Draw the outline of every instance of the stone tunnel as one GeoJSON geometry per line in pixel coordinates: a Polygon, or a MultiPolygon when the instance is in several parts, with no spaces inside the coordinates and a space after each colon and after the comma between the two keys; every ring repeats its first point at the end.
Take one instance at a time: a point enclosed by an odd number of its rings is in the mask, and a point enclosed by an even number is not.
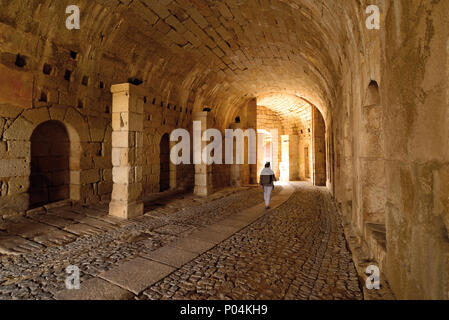
{"type": "MultiPolygon", "coordinates": [[[[1,0],[0,13],[0,298],[71,298],[60,279],[67,265],[59,258],[64,255],[82,270],[81,282],[93,299],[94,288],[103,288],[104,298],[135,298],[334,299],[390,298],[403,299],[449,299],[449,32],[449,1],[388,0],[358,1],[316,0],[76,0],[1,0]],[[258,145],[252,155],[249,136],[243,143],[244,163],[195,163],[195,142],[189,143],[190,155],[181,165],[169,160],[177,141],[171,134],[179,128],[195,136],[195,123],[201,123],[200,135],[208,128],[224,136],[227,129],[254,130],[258,145]],[[277,179],[271,211],[257,210],[263,204],[258,175],[269,161],[277,179]],[[297,271],[273,275],[251,262],[222,255],[229,247],[265,265],[268,261],[297,271]],[[372,291],[364,289],[367,266],[374,265],[380,270],[382,289],[372,291]],[[132,282],[132,273],[150,268],[160,275],[142,287],[132,282]],[[42,261],[51,262],[60,275],[48,275],[57,285],[41,284],[42,261]],[[80,28],[68,28],[68,6],[75,4],[79,8],[80,28]],[[373,6],[379,10],[378,27],[370,27],[370,19],[373,6]],[[28,273],[27,280],[11,279],[17,271],[28,273]],[[266,237],[265,251],[251,237],[266,237]],[[239,279],[239,267],[246,269],[248,279],[239,279]],[[249,276],[258,269],[258,274],[260,287],[249,276]],[[222,270],[218,260],[235,267],[222,270]],[[203,273],[189,275],[192,265],[203,273]],[[304,274],[317,274],[312,282],[304,274]],[[112,239],[116,245],[102,246],[112,239]],[[271,282],[272,278],[288,285],[271,282]]],[[[200,140],[202,148],[212,139],[200,140]]]]}

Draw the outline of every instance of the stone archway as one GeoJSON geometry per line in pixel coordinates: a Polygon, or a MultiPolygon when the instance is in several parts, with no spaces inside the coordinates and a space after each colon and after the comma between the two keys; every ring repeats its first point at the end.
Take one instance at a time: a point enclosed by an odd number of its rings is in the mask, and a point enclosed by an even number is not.
{"type": "Polygon", "coordinates": [[[57,121],[47,121],[36,127],[31,137],[31,164],[30,185],[29,189],[30,201],[29,207],[33,208],[41,206],[61,200],[70,199],[70,142],[69,135],[65,126],[61,123],[57,121]]]}
{"type": "Polygon", "coordinates": [[[160,175],[159,179],[160,183],[160,192],[166,191],[166,190],[170,189],[170,138],[168,134],[164,134],[161,139],[160,144],[160,175]]]}

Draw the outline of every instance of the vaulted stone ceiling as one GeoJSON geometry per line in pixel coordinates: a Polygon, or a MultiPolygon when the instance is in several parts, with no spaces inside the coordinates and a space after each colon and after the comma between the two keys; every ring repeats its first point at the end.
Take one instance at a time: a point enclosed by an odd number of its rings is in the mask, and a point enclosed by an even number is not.
{"type": "Polygon", "coordinates": [[[305,127],[310,120],[311,122],[312,106],[310,103],[299,97],[295,95],[282,94],[278,93],[279,94],[268,94],[262,95],[258,97],[257,102],[258,106],[261,106],[269,108],[281,117],[289,120],[301,123],[301,125],[305,127]]]}
{"type": "Polygon", "coordinates": [[[53,44],[81,53],[76,67],[115,83],[126,82],[129,77],[138,77],[145,81],[143,85],[166,101],[182,105],[192,104],[197,111],[208,105],[218,115],[230,120],[246,100],[271,93],[296,95],[303,97],[321,109],[326,117],[328,109],[332,107],[338,88],[342,64],[349,61],[351,55],[347,49],[351,42],[357,42],[360,21],[350,20],[363,14],[363,5],[355,1],[325,0],[231,0],[222,1],[202,0],[79,0],[77,4],[81,9],[81,31],[72,31],[65,29],[65,8],[73,2],[58,0],[36,0],[24,1],[2,0],[1,20],[11,26],[11,32],[0,35],[0,45],[21,47],[20,39],[5,39],[17,33],[12,28],[22,29],[34,37],[33,47],[22,51],[31,51],[37,63],[56,55],[53,44]]]}

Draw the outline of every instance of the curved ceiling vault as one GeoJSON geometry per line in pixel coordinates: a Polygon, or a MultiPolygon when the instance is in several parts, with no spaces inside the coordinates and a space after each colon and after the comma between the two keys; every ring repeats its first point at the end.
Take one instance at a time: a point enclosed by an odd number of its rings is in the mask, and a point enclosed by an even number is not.
{"type": "Polygon", "coordinates": [[[347,47],[357,22],[348,23],[348,16],[358,16],[361,4],[357,1],[323,0],[229,0],[222,1],[204,0],[106,0],[77,0],[82,12],[81,30],[74,32],[64,28],[66,15],[62,14],[69,2],[64,0],[42,0],[20,1],[5,0],[9,11],[18,17],[16,28],[37,35],[36,59],[44,59],[52,50],[52,43],[77,50],[81,53],[78,63],[79,68],[96,72],[115,82],[125,82],[131,75],[142,78],[146,87],[161,95],[163,99],[181,104],[192,104],[196,111],[210,105],[217,115],[229,120],[248,99],[260,97],[269,94],[289,94],[304,98],[320,109],[325,117],[336,94],[342,63],[347,63],[347,47]],[[44,38],[44,44],[38,44],[44,38]]]}

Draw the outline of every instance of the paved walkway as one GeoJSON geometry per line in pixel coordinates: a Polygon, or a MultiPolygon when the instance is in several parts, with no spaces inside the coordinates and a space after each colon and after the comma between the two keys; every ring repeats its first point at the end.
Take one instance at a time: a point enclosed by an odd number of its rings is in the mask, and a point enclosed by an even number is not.
{"type": "Polygon", "coordinates": [[[328,193],[323,189],[312,187],[306,184],[296,184],[295,192],[288,201],[209,251],[195,259],[143,292],[139,297],[143,299],[206,299],[271,300],[286,299],[291,300],[302,299],[363,299],[356,271],[347,247],[339,217],[333,209],[328,193]]]}
{"type": "Polygon", "coordinates": [[[16,228],[3,228],[5,234],[11,237],[14,231],[23,233],[17,237],[31,242],[20,254],[20,247],[12,246],[0,258],[0,299],[15,299],[363,299],[356,271],[346,244],[339,217],[326,190],[303,183],[295,183],[277,189],[274,199],[274,210],[264,211],[260,189],[250,188],[223,191],[208,199],[202,199],[191,196],[174,197],[169,203],[160,203],[154,199],[145,216],[130,222],[120,222],[107,217],[105,207],[75,209],[71,207],[49,209],[47,213],[25,218],[50,226],[47,216],[57,217],[58,226],[52,219],[52,233],[66,232],[72,237],[58,244],[53,240],[45,242],[43,233],[23,232],[17,227],[25,221],[17,222],[16,228]],[[65,268],[69,265],[77,265],[81,270],[81,290],[65,290],[65,268]],[[80,232],[87,228],[79,223],[96,229],[92,232],[80,232]]]}

